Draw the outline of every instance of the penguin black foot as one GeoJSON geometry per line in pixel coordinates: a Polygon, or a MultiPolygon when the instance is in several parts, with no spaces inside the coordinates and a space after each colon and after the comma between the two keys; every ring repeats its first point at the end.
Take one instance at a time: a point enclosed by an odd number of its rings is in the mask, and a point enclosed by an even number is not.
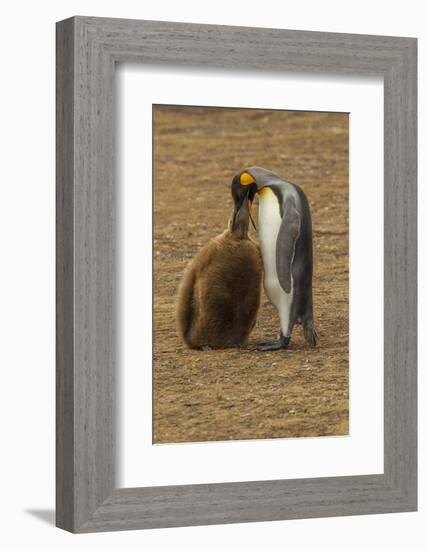
{"type": "Polygon", "coordinates": [[[290,337],[285,337],[281,335],[279,339],[261,343],[257,345],[257,350],[260,351],[274,351],[282,349],[286,349],[288,346],[290,341],[290,337]]]}

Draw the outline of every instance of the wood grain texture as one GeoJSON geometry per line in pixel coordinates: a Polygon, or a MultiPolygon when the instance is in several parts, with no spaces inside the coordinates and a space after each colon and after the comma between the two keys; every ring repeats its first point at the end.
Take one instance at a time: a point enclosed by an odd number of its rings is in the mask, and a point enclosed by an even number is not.
{"type": "Polygon", "coordinates": [[[73,94],[74,84],[74,23],[60,25],[57,33],[56,54],[57,58],[56,89],[57,98],[56,121],[56,294],[56,468],[56,517],[57,525],[66,529],[72,529],[74,517],[74,501],[73,480],[74,462],[73,453],[74,445],[73,428],[74,406],[74,385],[73,381],[74,365],[73,338],[74,329],[73,302],[74,289],[73,272],[74,259],[73,230],[74,219],[73,212],[73,197],[74,121],[73,94]]]}
{"type": "Polygon", "coordinates": [[[85,532],[357,514],[409,511],[416,509],[417,488],[416,413],[416,39],[403,38],[125,20],[76,17],[57,24],[57,525],[72,532],[85,532]],[[115,425],[114,419],[115,311],[115,215],[113,104],[114,63],[118,61],[252,71],[336,72],[342,74],[375,74],[384,76],[385,100],[385,382],[384,475],[377,475],[170,487],[114,489],[115,425]]]}

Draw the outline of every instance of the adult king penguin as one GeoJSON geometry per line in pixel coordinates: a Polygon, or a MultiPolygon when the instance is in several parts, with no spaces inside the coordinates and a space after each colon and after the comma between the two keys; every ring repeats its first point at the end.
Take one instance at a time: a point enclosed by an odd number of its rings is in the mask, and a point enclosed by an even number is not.
{"type": "Polygon", "coordinates": [[[259,351],[272,351],[288,347],[294,324],[302,324],[305,338],[310,345],[315,346],[317,342],[313,316],[312,281],[313,265],[311,217],[308,201],[303,191],[296,185],[284,180],[272,172],[261,167],[254,166],[245,169],[234,177],[233,185],[251,186],[253,196],[256,192],[259,200],[258,221],[258,230],[264,266],[264,288],[268,297],[278,310],[281,330],[279,339],[258,344],[259,351]]]}

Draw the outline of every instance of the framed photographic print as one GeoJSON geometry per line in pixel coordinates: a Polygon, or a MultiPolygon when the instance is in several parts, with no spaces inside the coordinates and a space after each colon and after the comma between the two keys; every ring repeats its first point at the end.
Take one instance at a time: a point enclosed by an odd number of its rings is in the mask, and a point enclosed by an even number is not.
{"type": "Polygon", "coordinates": [[[85,532],[409,511],[417,507],[416,389],[416,39],[81,17],[57,23],[57,526],[73,532],[85,532]]]}

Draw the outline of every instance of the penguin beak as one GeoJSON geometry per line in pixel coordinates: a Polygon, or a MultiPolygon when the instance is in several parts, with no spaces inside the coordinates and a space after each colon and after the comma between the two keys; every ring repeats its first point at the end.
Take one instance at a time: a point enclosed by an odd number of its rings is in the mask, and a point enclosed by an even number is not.
{"type": "Polygon", "coordinates": [[[239,203],[235,205],[235,209],[233,215],[232,224],[233,229],[236,225],[239,212],[243,209],[246,210],[254,228],[256,229],[252,214],[252,200],[247,192],[244,197],[241,199],[239,203]]]}
{"type": "Polygon", "coordinates": [[[253,203],[255,196],[257,192],[257,186],[255,182],[253,182],[249,188],[247,196],[248,204],[248,211],[251,222],[255,230],[257,231],[257,228],[254,220],[253,211],[253,203]]]}
{"type": "Polygon", "coordinates": [[[254,219],[252,205],[257,189],[257,185],[254,183],[244,186],[239,181],[238,176],[235,177],[232,183],[232,187],[231,191],[234,202],[234,210],[232,220],[232,231],[236,226],[238,219],[239,219],[246,224],[247,230],[249,221],[250,219],[255,231],[257,228],[254,219]]]}
{"type": "Polygon", "coordinates": [[[257,229],[253,216],[253,208],[252,206],[253,202],[247,195],[248,205],[248,211],[251,222],[255,230],[257,231],[257,229]]]}

